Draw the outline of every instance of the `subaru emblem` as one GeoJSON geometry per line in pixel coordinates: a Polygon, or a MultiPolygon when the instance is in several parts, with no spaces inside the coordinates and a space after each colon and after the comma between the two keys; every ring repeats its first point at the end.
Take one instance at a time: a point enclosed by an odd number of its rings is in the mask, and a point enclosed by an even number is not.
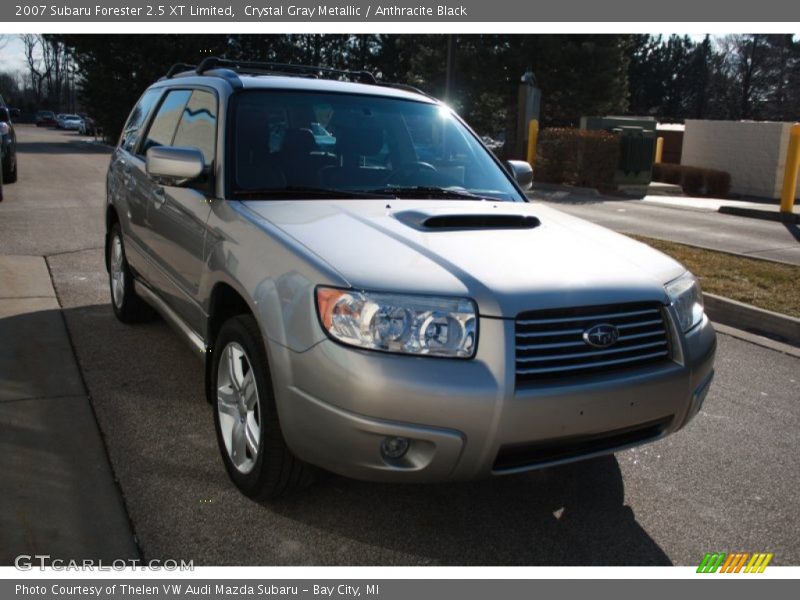
{"type": "Polygon", "coordinates": [[[619,330],[613,324],[597,324],[584,331],[582,337],[585,343],[596,348],[606,348],[616,343],[619,337],[619,330]]]}

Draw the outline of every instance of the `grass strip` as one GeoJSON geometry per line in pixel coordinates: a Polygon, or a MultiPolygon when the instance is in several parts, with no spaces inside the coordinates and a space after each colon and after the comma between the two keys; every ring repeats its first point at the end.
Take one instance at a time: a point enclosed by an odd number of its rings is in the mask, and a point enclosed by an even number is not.
{"type": "Polygon", "coordinates": [[[747,258],[716,251],[636,235],[632,237],[678,260],[699,278],[703,291],[723,296],[768,310],[800,318],[800,266],[786,264],[752,258],[747,258]]]}

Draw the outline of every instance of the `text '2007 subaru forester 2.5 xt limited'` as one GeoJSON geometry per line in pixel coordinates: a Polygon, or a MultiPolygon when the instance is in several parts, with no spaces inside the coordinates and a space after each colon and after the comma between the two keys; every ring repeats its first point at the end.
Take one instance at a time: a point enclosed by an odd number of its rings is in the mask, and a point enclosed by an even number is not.
{"type": "Polygon", "coordinates": [[[696,279],[678,263],[642,243],[528,201],[523,190],[531,185],[531,166],[520,162],[500,163],[449,107],[411,88],[377,82],[367,73],[211,59],[196,67],[180,66],[146,90],[129,117],[109,167],[106,254],[113,310],[124,323],[142,319],[153,307],[191,343],[204,364],[207,396],[213,407],[218,444],[228,474],[245,495],[271,497],[305,484],[313,466],[356,478],[400,482],[463,480],[517,472],[603,454],[661,438],[685,426],[698,412],[711,382],[716,341],[696,279]]]}

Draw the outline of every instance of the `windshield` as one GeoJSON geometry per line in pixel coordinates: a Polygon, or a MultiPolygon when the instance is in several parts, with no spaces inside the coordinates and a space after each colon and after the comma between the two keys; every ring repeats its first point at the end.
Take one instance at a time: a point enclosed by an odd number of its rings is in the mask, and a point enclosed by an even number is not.
{"type": "Polygon", "coordinates": [[[245,92],[238,96],[235,104],[232,191],[234,196],[247,199],[308,196],[353,197],[433,197],[524,201],[523,197],[491,156],[447,108],[439,105],[374,96],[269,90],[245,92]]]}

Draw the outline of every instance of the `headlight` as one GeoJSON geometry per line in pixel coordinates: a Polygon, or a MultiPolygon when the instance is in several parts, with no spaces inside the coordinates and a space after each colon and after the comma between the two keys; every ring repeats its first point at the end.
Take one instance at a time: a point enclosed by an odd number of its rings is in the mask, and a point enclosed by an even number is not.
{"type": "Polygon", "coordinates": [[[331,337],[345,344],[367,349],[418,355],[463,358],[470,358],[474,355],[477,344],[477,316],[474,303],[470,299],[377,293],[322,287],[316,289],[318,315],[323,328],[331,337]]]}
{"type": "Polygon", "coordinates": [[[676,312],[681,329],[685,332],[697,325],[702,319],[704,311],[702,292],[699,283],[693,275],[688,271],[681,276],[665,285],[665,289],[676,312]]]}
{"type": "Polygon", "coordinates": [[[0,136],[4,136],[9,134],[10,130],[9,125],[3,122],[0,122],[0,136]]]}

